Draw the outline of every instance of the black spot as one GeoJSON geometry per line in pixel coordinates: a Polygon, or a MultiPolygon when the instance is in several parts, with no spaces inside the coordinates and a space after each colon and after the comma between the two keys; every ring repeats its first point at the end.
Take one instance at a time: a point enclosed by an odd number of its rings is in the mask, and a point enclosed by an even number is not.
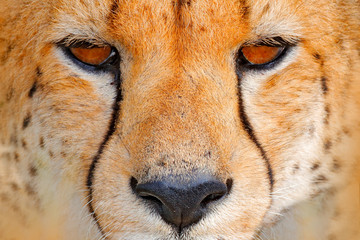
{"type": "Polygon", "coordinates": [[[332,142],[330,140],[326,140],[324,144],[324,148],[325,152],[327,152],[331,149],[332,145],[332,142]]]}
{"type": "Polygon", "coordinates": [[[243,14],[242,18],[248,18],[249,14],[249,7],[248,6],[244,6],[242,9],[243,14]]]}
{"type": "Polygon", "coordinates": [[[10,182],[11,189],[14,191],[18,191],[19,189],[19,188],[18,184],[14,183],[13,181],[11,184],[10,182]]]}
{"type": "Polygon", "coordinates": [[[163,161],[161,161],[156,164],[161,167],[165,167],[167,164],[163,161]]]}
{"type": "Polygon", "coordinates": [[[307,130],[308,134],[312,136],[313,136],[316,130],[315,125],[314,124],[310,124],[309,126],[308,124],[307,130]]]}
{"type": "Polygon", "coordinates": [[[36,74],[38,78],[42,76],[42,72],[39,66],[38,68],[37,66],[36,70],[36,74]]]}
{"type": "Polygon", "coordinates": [[[337,172],[341,169],[341,165],[338,159],[334,158],[333,161],[332,166],[332,170],[333,172],[337,172]]]}
{"type": "Polygon", "coordinates": [[[212,154],[212,152],[210,151],[206,151],[204,155],[204,157],[209,158],[211,158],[212,154]]]}
{"type": "Polygon", "coordinates": [[[65,153],[67,152],[61,151],[61,153],[60,153],[63,158],[64,156],[64,158],[68,155],[65,153]]]}
{"type": "Polygon", "coordinates": [[[343,131],[344,134],[349,136],[350,134],[351,136],[350,130],[347,128],[345,127],[344,126],[343,131]]]}
{"type": "Polygon", "coordinates": [[[37,174],[37,169],[34,165],[30,165],[29,168],[29,172],[30,176],[34,177],[37,176],[38,172],[37,174]]]}
{"type": "Polygon", "coordinates": [[[298,172],[300,168],[299,164],[294,164],[293,169],[293,174],[297,173],[298,172]]]}
{"type": "Polygon", "coordinates": [[[329,180],[323,175],[320,175],[318,176],[314,179],[315,184],[316,183],[323,183],[329,180]]]}
{"type": "Polygon", "coordinates": [[[50,150],[49,153],[49,155],[52,159],[54,157],[54,153],[50,150]]]}
{"type": "Polygon", "coordinates": [[[42,149],[43,149],[45,144],[44,143],[44,138],[42,137],[40,137],[39,144],[42,149]]]}
{"type": "Polygon", "coordinates": [[[14,160],[17,162],[21,161],[20,160],[19,155],[16,151],[14,154],[14,160]]]}
{"type": "Polygon", "coordinates": [[[322,58],[321,57],[319,53],[316,52],[312,54],[314,58],[318,60],[322,58]]]}
{"type": "Polygon", "coordinates": [[[23,129],[24,129],[28,127],[30,123],[31,119],[31,114],[30,113],[24,118],[23,123],[23,127],[22,125],[23,129]]]}
{"type": "Polygon", "coordinates": [[[32,98],[37,89],[37,82],[35,81],[32,86],[28,94],[29,97],[32,98]]]}
{"type": "Polygon", "coordinates": [[[39,66],[38,68],[37,66],[36,71],[36,78],[37,78],[34,82],[28,94],[28,95],[31,99],[35,93],[36,92],[38,87],[37,83],[37,79],[39,79],[42,75],[43,74],[39,66]]]}
{"type": "Polygon", "coordinates": [[[323,94],[327,94],[328,91],[327,78],[326,76],[322,76],[321,79],[322,88],[323,94]]]}
{"type": "Polygon", "coordinates": [[[26,143],[25,139],[22,139],[21,143],[23,148],[25,148],[26,150],[27,146],[27,141],[26,143]]]}
{"type": "Polygon", "coordinates": [[[320,163],[314,163],[311,168],[312,171],[316,170],[320,167],[320,163]]]}

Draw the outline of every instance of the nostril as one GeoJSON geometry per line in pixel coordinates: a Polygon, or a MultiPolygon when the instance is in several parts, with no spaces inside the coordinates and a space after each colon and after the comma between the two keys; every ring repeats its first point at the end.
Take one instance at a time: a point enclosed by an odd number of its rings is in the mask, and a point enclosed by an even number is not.
{"type": "Polygon", "coordinates": [[[214,193],[207,196],[202,200],[200,204],[201,206],[201,207],[205,208],[209,203],[214,202],[220,200],[225,194],[226,196],[226,192],[222,192],[218,193],[214,193]]]}
{"type": "Polygon", "coordinates": [[[212,192],[212,193],[207,195],[200,203],[200,205],[202,208],[206,208],[209,203],[215,202],[221,199],[225,196],[230,193],[232,186],[233,180],[230,178],[226,180],[226,184],[221,184],[217,186],[218,191],[216,192],[212,192]]]}
{"type": "Polygon", "coordinates": [[[167,188],[163,184],[162,182],[151,182],[143,183],[139,184],[137,180],[135,178],[131,178],[130,183],[132,189],[135,194],[140,198],[149,204],[156,208],[157,211],[162,212],[164,211],[162,209],[164,205],[168,205],[167,202],[167,197],[169,193],[167,188]]]}
{"type": "Polygon", "coordinates": [[[138,181],[133,177],[131,177],[130,182],[131,190],[132,188],[133,192],[141,198],[145,200],[159,204],[162,204],[161,200],[153,194],[145,189],[144,188],[141,183],[139,187],[138,185],[138,181]]]}
{"type": "Polygon", "coordinates": [[[151,202],[159,206],[163,205],[162,201],[157,197],[152,195],[145,192],[138,191],[137,193],[139,197],[140,197],[148,202],[151,202]]]}

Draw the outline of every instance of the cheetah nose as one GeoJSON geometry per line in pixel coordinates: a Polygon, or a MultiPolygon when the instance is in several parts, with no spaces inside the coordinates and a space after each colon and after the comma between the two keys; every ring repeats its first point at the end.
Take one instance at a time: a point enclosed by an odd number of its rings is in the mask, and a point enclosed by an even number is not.
{"type": "Polygon", "coordinates": [[[138,185],[135,179],[132,180],[132,187],[137,195],[151,205],[162,218],[166,222],[176,227],[180,233],[184,228],[198,222],[207,211],[210,204],[217,202],[230,192],[232,181],[229,179],[225,184],[215,178],[205,177],[207,178],[200,178],[183,184],[167,180],[150,182],[139,184],[138,185]]]}

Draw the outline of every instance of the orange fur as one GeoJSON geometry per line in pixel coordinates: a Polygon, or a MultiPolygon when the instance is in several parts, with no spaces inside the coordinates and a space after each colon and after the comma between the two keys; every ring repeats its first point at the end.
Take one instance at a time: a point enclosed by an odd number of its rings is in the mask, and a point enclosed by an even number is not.
{"type": "Polygon", "coordinates": [[[182,240],[199,239],[271,239],[334,240],[359,238],[359,187],[360,91],[360,5],[358,1],[306,0],[297,1],[241,0],[161,0],[157,1],[137,0],[73,0],[45,1],[3,0],[0,6],[0,162],[0,239],[177,239],[182,240]],[[211,206],[211,211],[180,235],[148,207],[131,189],[129,182],[133,176],[139,184],[176,176],[189,183],[197,175],[214,176],[222,182],[233,178],[232,191],[222,200],[211,206]],[[122,95],[118,115],[113,114],[117,91],[112,73],[94,73],[75,65],[57,44],[61,41],[70,44],[76,40],[111,45],[119,51],[122,95]],[[241,46],[251,45],[260,39],[279,37],[295,45],[279,64],[268,71],[240,71],[236,61],[241,46]],[[91,194],[87,185],[90,169],[103,143],[103,148],[93,173],[91,194]],[[114,131],[104,145],[113,116],[117,116],[114,131]],[[253,137],[245,125],[244,114],[251,125],[253,137]],[[275,184],[271,185],[268,162],[275,184]],[[89,212],[88,205],[93,207],[95,215],[89,212]]]}

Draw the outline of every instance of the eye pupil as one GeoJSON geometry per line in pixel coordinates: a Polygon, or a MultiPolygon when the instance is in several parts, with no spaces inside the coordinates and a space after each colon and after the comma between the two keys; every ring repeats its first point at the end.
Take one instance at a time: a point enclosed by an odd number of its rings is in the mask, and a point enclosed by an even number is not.
{"type": "Polygon", "coordinates": [[[284,47],[277,47],[267,46],[263,45],[265,46],[247,46],[242,48],[241,50],[244,57],[250,64],[255,65],[260,65],[272,62],[274,60],[279,56],[284,49],[284,47]]]}
{"type": "Polygon", "coordinates": [[[103,47],[91,47],[93,48],[76,47],[70,48],[71,53],[79,60],[87,64],[94,65],[99,65],[105,62],[109,57],[111,55],[112,49],[110,46],[105,46],[103,47]]]}

